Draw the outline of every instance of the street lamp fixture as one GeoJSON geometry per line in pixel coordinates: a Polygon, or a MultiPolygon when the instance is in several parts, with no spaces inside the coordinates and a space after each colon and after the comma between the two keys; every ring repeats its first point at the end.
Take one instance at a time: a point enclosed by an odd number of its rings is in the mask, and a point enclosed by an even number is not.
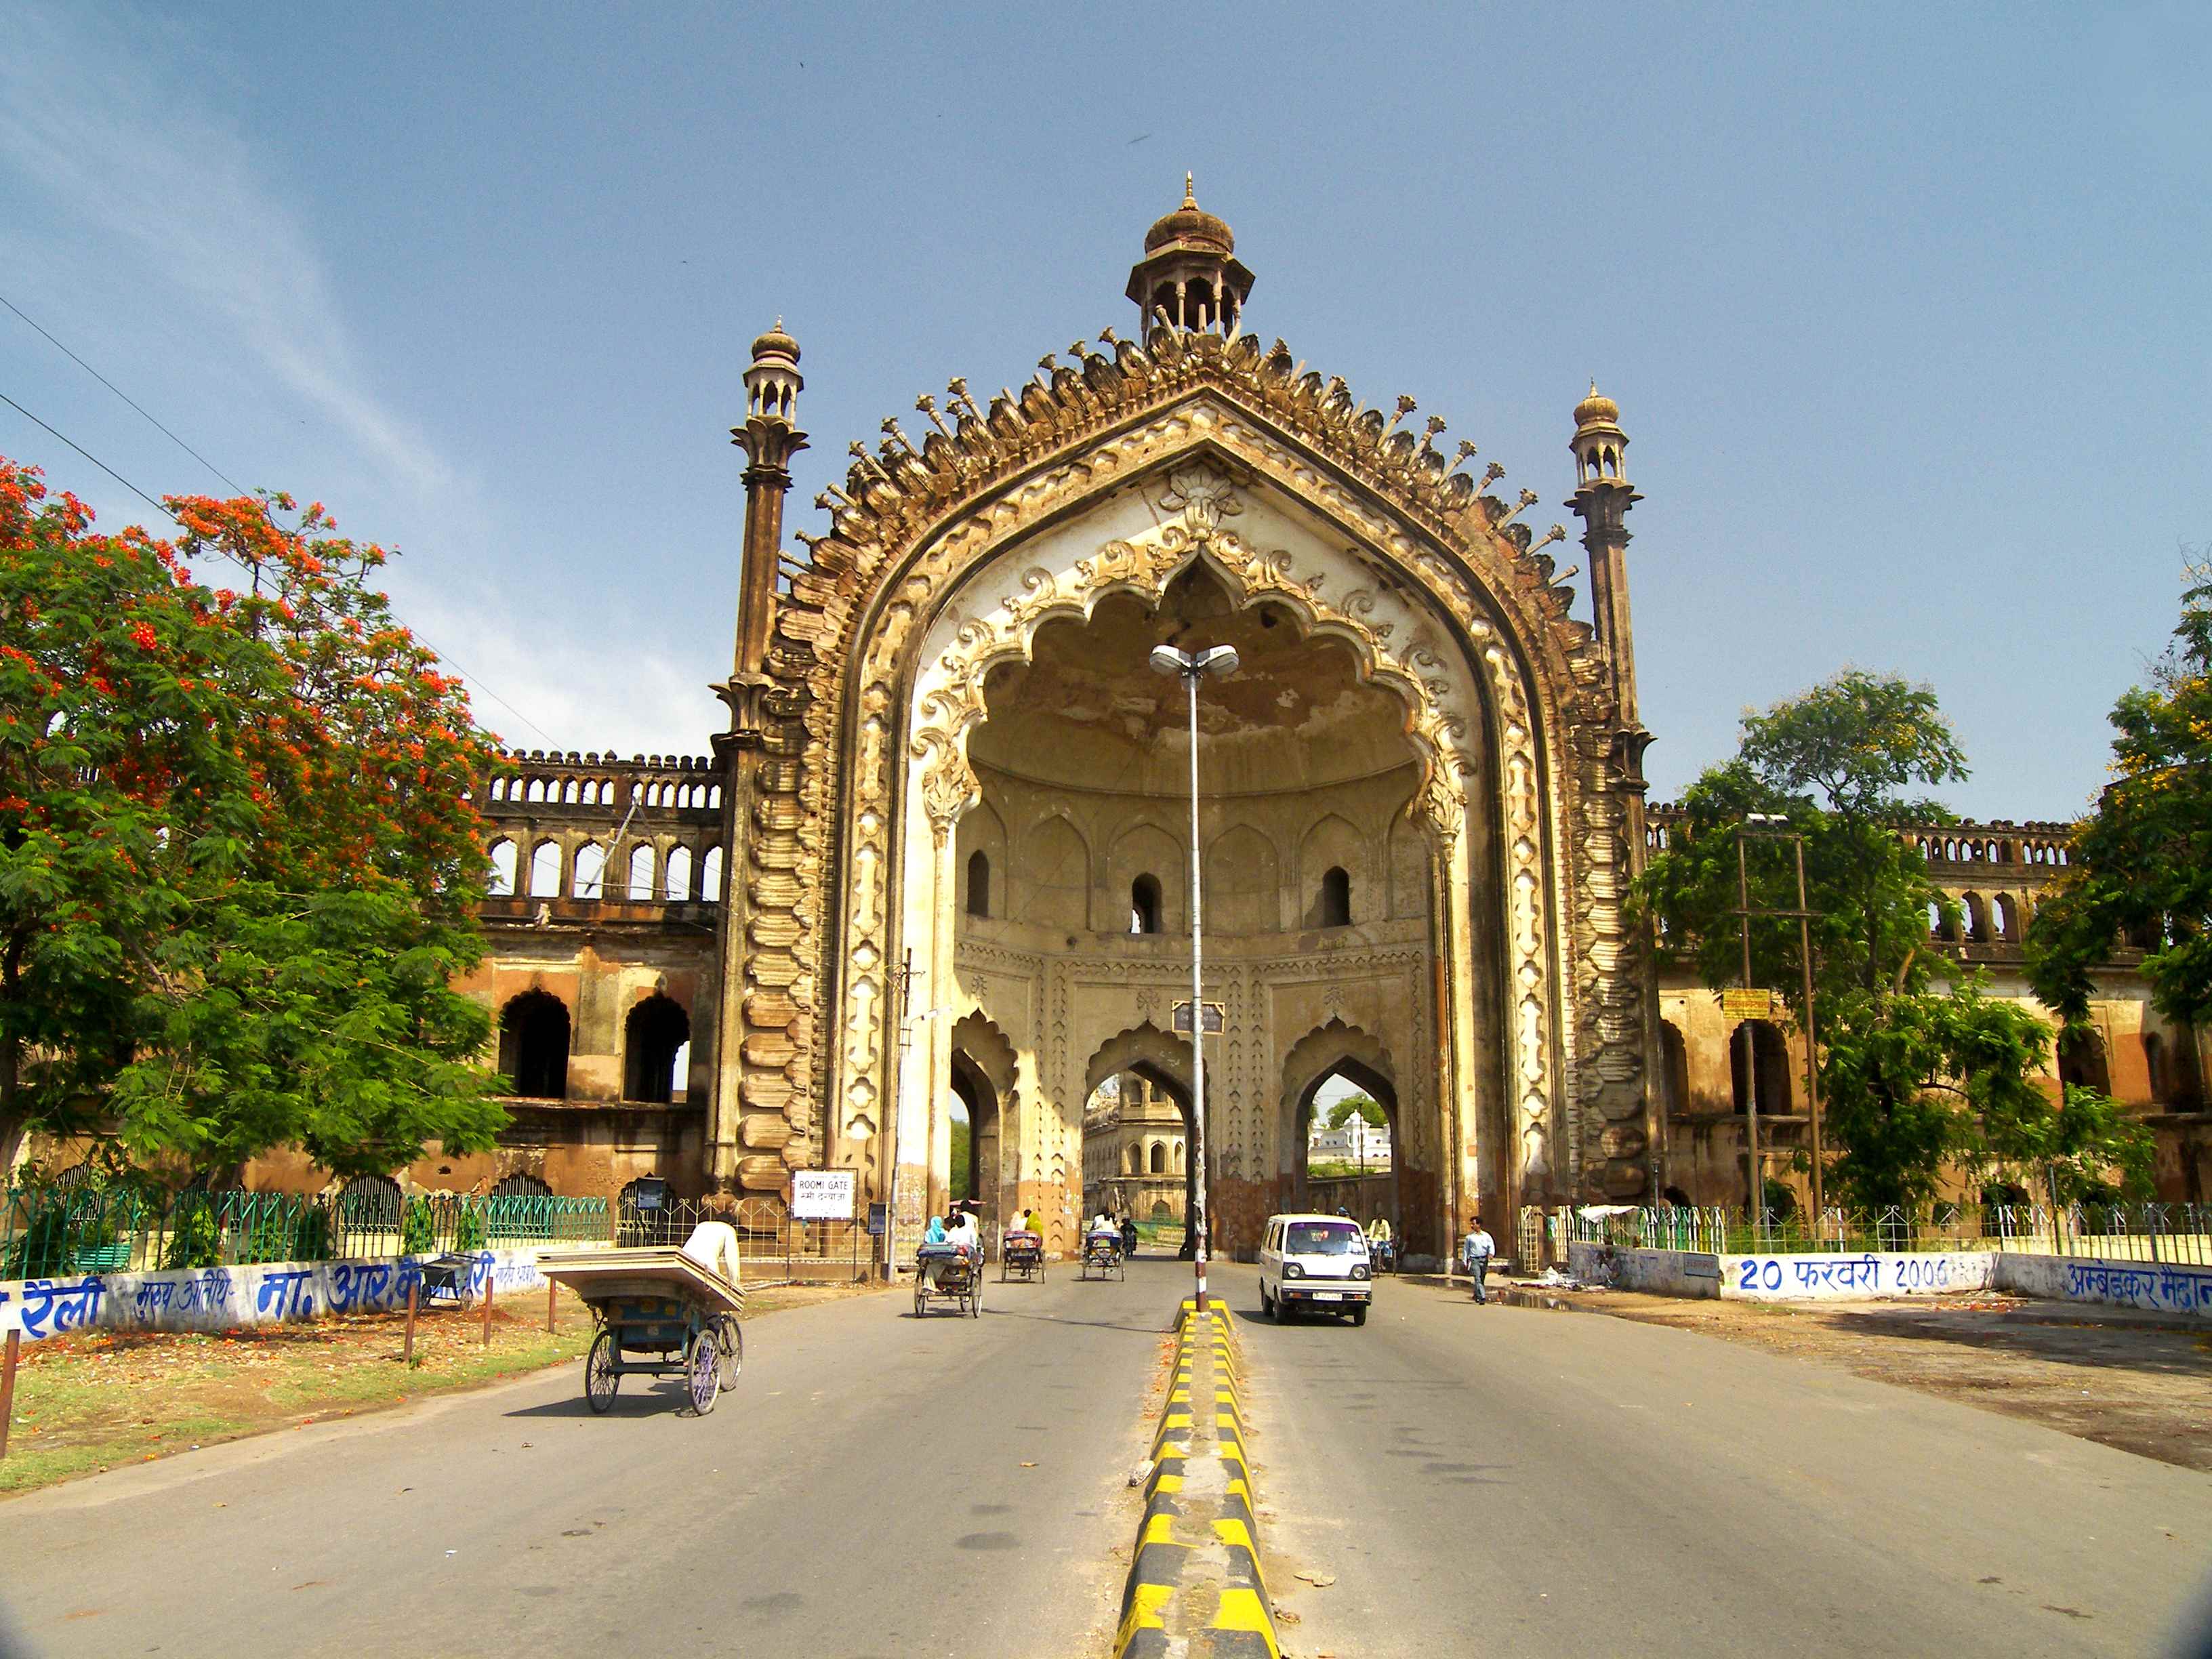
{"type": "Polygon", "coordinates": [[[1201,678],[1226,677],[1238,668],[1240,659],[1234,647],[1224,645],[1191,653],[1165,643],[1154,647],[1148,660],[1155,672],[1181,678],[1187,690],[1190,746],[1191,850],[1190,856],[1190,916],[1192,938],[1193,1163],[1195,1172],[1190,1222],[1195,1276],[1194,1310],[1203,1316],[1207,1308],[1207,1222],[1206,1104],[1204,1054],[1205,1022],[1202,973],[1202,864],[1200,842],[1197,691],[1201,678]]]}

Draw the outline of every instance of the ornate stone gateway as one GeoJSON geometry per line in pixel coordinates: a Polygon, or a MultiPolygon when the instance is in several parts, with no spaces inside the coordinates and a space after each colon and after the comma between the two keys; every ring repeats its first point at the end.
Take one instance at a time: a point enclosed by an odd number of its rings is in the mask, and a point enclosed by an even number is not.
{"type": "Polygon", "coordinates": [[[1082,1110],[1100,1078],[1139,1066],[1188,1104],[1189,1053],[1169,1015],[1188,970],[1187,741],[1177,689],[1143,670],[1152,644],[1237,642],[1245,668],[1200,695],[1209,995],[1226,1010],[1206,1071],[1217,1249],[1250,1249],[1264,1214],[1300,1195],[1304,1137],[1297,1116],[1317,1078],[1346,1062],[1389,1087],[1407,1246],[1435,1253],[1475,1210],[1648,1189],[1645,1048],[1652,990],[1620,903],[1644,837],[1621,519],[1631,501],[1615,410],[1595,394],[1579,408],[1575,447],[1598,624],[1571,621],[1549,556],[1492,485],[1436,444],[1443,424],[1359,407],[1344,387],[1239,331],[1250,283],[1224,225],[1188,200],[1154,228],[1130,288],[1147,317],[1141,343],[1106,331],[981,406],[957,379],[919,446],[891,423],[827,497],[832,527],[799,565],[779,553],[799,377],[795,342],[763,336],[749,376],[746,568],[723,761],[732,871],[724,914],[711,1175],[727,1188],[780,1192],[795,1166],[847,1165],[910,1227],[947,1192],[952,1098],[969,1103],[987,1211],[1033,1206],[1070,1242],[1080,1200],[1082,1110]]]}

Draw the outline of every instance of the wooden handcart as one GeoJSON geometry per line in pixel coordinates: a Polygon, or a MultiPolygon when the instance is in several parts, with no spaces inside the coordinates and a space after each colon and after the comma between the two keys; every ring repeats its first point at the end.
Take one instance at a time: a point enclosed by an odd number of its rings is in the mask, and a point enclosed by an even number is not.
{"type": "Polygon", "coordinates": [[[585,1398],[594,1413],[611,1409],[623,1376],[680,1376],[695,1412],[702,1416],[712,1409],[721,1389],[736,1385],[743,1362],[743,1291],[737,1283],[674,1246],[546,1252],[538,1257],[540,1273],[571,1290],[591,1307],[600,1325],[586,1358],[585,1398]]]}

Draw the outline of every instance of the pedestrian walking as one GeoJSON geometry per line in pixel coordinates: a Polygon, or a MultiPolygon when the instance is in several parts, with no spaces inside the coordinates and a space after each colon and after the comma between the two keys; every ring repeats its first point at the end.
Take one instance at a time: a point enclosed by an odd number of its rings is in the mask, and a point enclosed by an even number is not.
{"type": "Polygon", "coordinates": [[[1462,1243],[1462,1258],[1473,1281],[1474,1302],[1479,1304],[1486,1304],[1486,1281],[1487,1269],[1495,1253],[1495,1241],[1485,1228],[1480,1217],[1475,1217],[1462,1243]]]}

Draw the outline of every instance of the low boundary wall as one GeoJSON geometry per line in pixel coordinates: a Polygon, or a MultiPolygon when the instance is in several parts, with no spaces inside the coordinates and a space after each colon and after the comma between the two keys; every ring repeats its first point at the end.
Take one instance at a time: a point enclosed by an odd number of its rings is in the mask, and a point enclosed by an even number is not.
{"type": "MultiPolygon", "coordinates": [[[[422,1256],[276,1263],[143,1273],[95,1273],[0,1282],[0,1328],[19,1324],[27,1342],[86,1329],[214,1332],[354,1312],[386,1311],[404,1307],[409,1287],[421,1284],[422,1256]]],[[[537,1248],[475,1250],[467,1289],[472,1300],[489,1284],[495,1295],[542,1287],[546,1282],[537,1271],[537,1248]]]]}
{"type": "Polygon", "coordinates": [[[2057,1300],[2097,1304],[2179,1316],[2212,1322],[2212,1267],[2008,1254],[1999,1256],[1996,1287],[2018,1295],[2057,1300]]]}
{"type": "Polygon", "coordinates": [[[2212,1321],[2212,1267],[2050,1255],[2013,1251],[1801,1253],[1723,1255],[1679,1252],[1575,1242],[1568,1247],[1572,1275],[1588,1283],[1662,1295],[1780,1301],[1870,1300],[1998,1291],[2038,1298],[2118,1306],[2212,1321]]]}

